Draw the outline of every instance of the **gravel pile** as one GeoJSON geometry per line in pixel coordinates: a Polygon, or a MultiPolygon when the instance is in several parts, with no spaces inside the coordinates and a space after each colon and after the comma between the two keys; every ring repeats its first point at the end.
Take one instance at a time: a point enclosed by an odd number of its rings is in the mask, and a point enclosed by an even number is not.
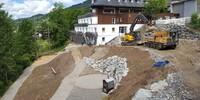
{"type": "Polygon", "coordinates": [[[127,75],[128,71],[127,64],[127,60],[126,58],[122,58],[117,56],[111,56],[113,57],[109,57],[106,59],[97,60],[89,58],[84,58],[87,65],[91,66],[93,68],[98,71],[106,74],[110,77],[112,77],[117,81],[119,82],[122,78],[123,77],[127,75]]]}
{"type": "Polygon", "coordinates": [[[157,25],[157,27],[169,30],[173,31],[178,32],[179,36],[179,38],[183,39],[187,39],[192,40],[199,39],[200,38],[200,34],[196,33],[195,33],[190,30],[185,26],[182,26],[174,24],[164,24],[166,25],[162,24],[164,25],[157,25]]]}
{"type": "Polygon", "coordinates": [[[132,100],[142,100],[140,99],[145,100],[192,100],[194,97],[188,90],[186,86],[184,86],[183,81],[183,80],[180,74],[174,73],[170,74],[169,73],[167,79],[160,81],[151,85],[150,89],[140,89],[133,98],[132,100]]]}

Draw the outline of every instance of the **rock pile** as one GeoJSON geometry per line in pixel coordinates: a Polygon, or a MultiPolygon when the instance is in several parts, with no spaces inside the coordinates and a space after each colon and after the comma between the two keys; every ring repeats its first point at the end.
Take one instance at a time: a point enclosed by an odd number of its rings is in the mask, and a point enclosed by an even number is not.
{"type": "Polygon", "coordinates": [[[97,60],[89,58],[84,58],[87,65],[91,66],[93,68],[98,71],[106,74],[110,77],[112,77],[117,81],[119,82],[122,78],[122,77],[126,76],[128,72],[127,63],[127,59],[125,58],[121,58],[117,56],[111,56],[113,57],[109,57],[106,59],[97,60]]]}
{"type": "Polygon", "coordinates": [[[168,79],[166,79],[162,81],[160,81],[151,85],[150,89],[140,89],[133,98],[132,100],[142,100],[140,99],[145,100],[191,100],[195,97],[191,94],[192,93],[188,91],[186,87],[183,83],[183,80],[180,74],[174,73],[170,74],[169,73],[167,78],[168,79]]]}
{"type": "Polygon", "coordinates": [[[157,25],[157,27],[165,29],[172,31],[178,32],[180,40],[181,39],[187,39],[192,40],[199,39],[200,38],[200,34],[193,32],[186,27],[187,26],[182,26],[174,24],[164,24],[160,25],[161,24],[157,25]]]}

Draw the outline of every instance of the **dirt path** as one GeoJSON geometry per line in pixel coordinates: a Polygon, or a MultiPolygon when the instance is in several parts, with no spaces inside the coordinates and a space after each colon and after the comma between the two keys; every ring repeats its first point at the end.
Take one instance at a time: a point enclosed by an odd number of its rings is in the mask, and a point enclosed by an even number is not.
{"type": "Polygon", "coordinates": [[[42,65],[36,68],[32,73],[25,81],[18,91],[18,92],[15,97],[14,100],[48,100],[55,92],[59,86],[63,78],[69,74],[73,70],[74,66],[74,60],[70,53],[63,53],[56,57],[55,59],[48,63],[44,65],[42,65]],[[56,72],[56,74],[55,75],[51,69],[51,66],[56,72]]]}
{"type": "Polygon", "coordinates": [[[19,89],[22,85],[25,80],[32,74],[32,71],[40,65],[42,65],[49,62],[49,61],[53,60],[56,56],[57,55],[47,55],[49,56],[44,56],[35,61],[31,66],[25,69],[23,73],[17,80],[17,81],[14,82],[12,86],[9,87],[11,88],[9,88],[1,99],[2,100],[13,100],[19,89]]]}
{"type": "Polygon", "coordinates": [[[74,47],[81,47],[78,45],[70,44],[64,49],[66,50],[58,53],[59,54],[51,55],[43,56],[36,60],[31,66],[26,68],[23,73],[10,87],[6,92],[2,98],[0,99],[3,100],[13,100],[22,86],[23,86],[23,83],[30,77],[34,70],[43,65],[46,66],[44,65],[50,62],[58,56],[63,53],[68,51],[70,49],[74,47]]]}
{"type": "Polygon", "coordinates": [[[51,100],[66,100],[67,98],[70,94],[73,88],[77,78],[78,78],[80,73],[84,70],[85,66],[85,64],[83,60],[81,60],[82,57],[80,52],[78,48],[74,48],[70,51],[72,51],[72,55],[75,61],[75,67],[72,73],[71,73],[63,79],[59,87],[55,93],[51,98],[51,100]]]}

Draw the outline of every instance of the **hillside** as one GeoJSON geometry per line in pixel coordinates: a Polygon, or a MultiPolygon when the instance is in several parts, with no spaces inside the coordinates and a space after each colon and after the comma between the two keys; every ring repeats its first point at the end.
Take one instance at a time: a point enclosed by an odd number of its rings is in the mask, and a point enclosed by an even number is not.
{"type": "Polygon", "coordinates": [[[22,22],[23,20],[28,19],[32,21],[37,23],[38,22],[43,19],[46,19],[44,18],[48,15],[46,14],[38,14],[31,17],[27,18],[25,18],[17,19],[16,22],[17,24],[22,22]]]}
{"type": "MultiPolygon", "coordinates": [[[[16,23],[20,23],[21,21],[27,19],[32,21],[37,24],[38,23],[43,19],[45,19],[48,14],[38,14],[31,17],[18,19],[14,21],[16,21],[16,23]]],[[[65,8],[66,10],[75,9],[81,9],[82,8],[89,9],[90,7],[91,0],[87,0],[83,2],[75,5],[73,5],[69,7],[65,8]]]]}
{"type": "Polygon", "coordinates": [[[84,8],[82,7],[86,8],[89,8],[91,3],[91,0],[87,0],[82,3],[78,3],[80,4],[73,5],[70,7],[68,8],[84,8]]]}

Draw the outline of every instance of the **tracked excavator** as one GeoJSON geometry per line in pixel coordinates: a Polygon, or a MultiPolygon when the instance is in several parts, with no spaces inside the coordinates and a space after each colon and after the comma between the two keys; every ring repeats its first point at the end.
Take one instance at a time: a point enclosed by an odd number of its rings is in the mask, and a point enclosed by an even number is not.
{"type": "Polygon", "coordinates": [[[141,39],[141,35],[140,31],[134,31],[134,29],[137,23],[138,24],[148,24],[149,21],[148,20],[143,14],[139,13],[134,19],[133,23],[131,24],[130,31],[129,33],[124,33],[126,34],[121,37],[122,42],[121,45],[124,46],[130,46],[140,44],[139,42],[141,39]]]}
{"type": "Polygon", "coordinates": [[[135,18],[130,28],[130,33],[125,33],[125,35],[121,37],[122,42],[121,45],[124,46],[145,45],[144,46],[161,50],[162,49],[170,48],[171,49],[175,49],[178,44],[179,38],[178,39],[178,34],[175,30],[171,30],[161,29],[157,27],[153,26],[156,27],[152,30],[146,30],[146,31],[142,33],[141,31],[134,31],[134,29],[136,24],[144,24],[148,25],[149,21],[148,20],[143,14],[139,13],[135,18]]]}

